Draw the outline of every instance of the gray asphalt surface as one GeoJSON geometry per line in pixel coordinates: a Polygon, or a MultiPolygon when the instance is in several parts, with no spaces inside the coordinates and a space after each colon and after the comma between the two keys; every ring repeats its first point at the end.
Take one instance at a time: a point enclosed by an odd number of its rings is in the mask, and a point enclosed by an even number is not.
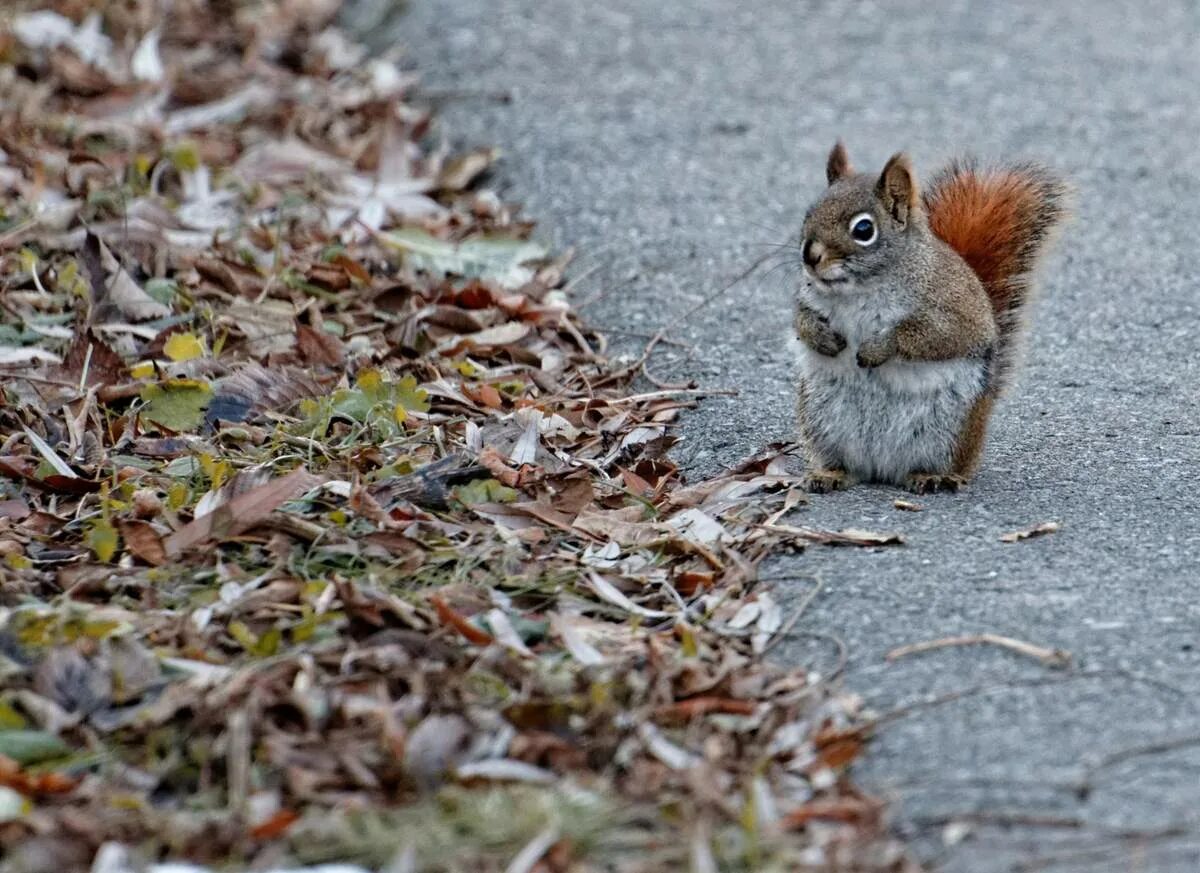
{"type": "MultiPolygon", "coordinates": [[[[768,271],[789,253],[765,246],[792,241],[806,203],[821,190],[825,153],[838,135],[861,166],[882,166],[891,151],[907,148],[925,174],[960,149],[983,155],[1037,158],[1061,169],[1079,187],[1078,216],[1048,264],[1023,379],[999,410],[982,472],[965,494],[924,498],[920,514],[892,507],[897,490],[864,488],[813,499],[797,522],[903,531],[908,545],[880,552],[825,550],[779,559],[765,570],[785,597],[798,599],[818,574],[826,586],[801,626],[842,637],[850,654],[846,683],[880,712],[958,691],[967,693],[941,705],[922,705],[885,726],[856,777],[897,801],[895,828],[913,838],[922,858],[942,871],[1194,871],[1200,868],[1200,609],[1195,595],[1200,531],[1195,508],[1200,429],[1200,13],[1192,3],[420,0],[393,26],[429,89],[445,99],[442,130],[456,144],[498,143],[507,157],[495,179],[557,245],[578,245],[576,300],[588,300],[585,313],[630,349],[768,253],[783,253],[707,308],[686,319],[654,367],[672,376],[682,371],[708,386],[738,388],[738,397],[707,400],[684,424],[678,455],[696,475],[716,470],[772,441],[792,438],[793,368],[786,338],[791,283],[785,269],[768,271]],[[1075,666],[1068,673],[993,648],[945,649],[888,664],[883,657],[894,646],[958,634],[993,632],[1071,651],[1075,666]],[[1060,534],[1009,545],[1000,534],[1046,520],[1062,523],[1060,534]]],[[[812,657],[812,644],[799,639],[783,657],[812,657]]]]}

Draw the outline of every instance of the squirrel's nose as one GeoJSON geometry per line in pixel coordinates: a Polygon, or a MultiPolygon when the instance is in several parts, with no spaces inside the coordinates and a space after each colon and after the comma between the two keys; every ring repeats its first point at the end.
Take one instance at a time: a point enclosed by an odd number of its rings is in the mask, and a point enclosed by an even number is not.
{"type": "Polygon", "coordinates": [[[802,251],[803,258],[806,264],[810,267],[815,267],[820,261],[823,255],[824,247],[821,243],[811,239],[807,239],[804,244],[802,251]]]}

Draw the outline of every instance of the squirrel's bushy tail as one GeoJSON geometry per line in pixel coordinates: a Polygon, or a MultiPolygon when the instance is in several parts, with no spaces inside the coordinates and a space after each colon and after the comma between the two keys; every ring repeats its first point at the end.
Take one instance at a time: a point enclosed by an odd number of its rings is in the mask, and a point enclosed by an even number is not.
{"type": "Polygon", "coordinates": [[[924,203],[931,230],[959,254],[978,275],[992,303],[1000,334],[1000,347],[995,369],[996,384],[1002,388],[1010,379],[1018,359],[1026,305],[1034,288],[1034,274],[1041,256],[1068,215],[1068,188],[1051,171],[1032,163],[981,168],[971,160],[956,161],[939,174],[925,192],[924,203]]]}

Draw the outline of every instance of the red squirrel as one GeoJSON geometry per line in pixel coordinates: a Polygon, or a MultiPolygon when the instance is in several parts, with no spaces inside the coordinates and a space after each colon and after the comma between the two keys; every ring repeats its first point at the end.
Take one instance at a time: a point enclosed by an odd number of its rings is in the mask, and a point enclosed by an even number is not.
{"type": "Polygon", "coordinates": [[[800,357],[799,426],[809,457],[808,487],[814,491],[836,490],[858,481],[890,482],[918,493],[958,490],[977,469],[993,404],[1013,379],[1038,262],[1067,215],[1065,183],[1042,166],[1027,163],[981,168],[969,161],[957,161],[941,172],[922,195],[908,156],[896,153],[879,175],[856,173],[840,141],[827,158],[827,190],[806,213],[801,242],[806,281],[799,291],[794,326],[802,345],[800,357]]]}

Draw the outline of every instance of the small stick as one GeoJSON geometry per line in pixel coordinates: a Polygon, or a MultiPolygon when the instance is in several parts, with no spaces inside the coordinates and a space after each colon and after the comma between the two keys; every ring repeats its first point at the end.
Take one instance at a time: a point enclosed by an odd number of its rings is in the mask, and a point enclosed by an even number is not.
{"type": "Polygon", "coordinates": [[[1060,525],[1056,522],[1046,522],[1024,529],[1004,534],[1000,537],[1001,541],[1008,543],[1014,543],[1023,540],[1054,533],[1060,530],[1060,525]]]}
{"type": "Polygon", "coordinates": [[[812,577],[815,583],[787,621],[772,637],[765,645],[759,657],[763,657],[790,635],[798,622],[814,599],[820,594],[824,587],[823,581],[818,577],[812,577]]]}
{"type": "Polygon", "coordinates": [[[907,656],[948,647],[985,644],[998,646],[1035,659],[1052,668],[1064,668],[1070,665],[1071,655],[1066,650],[1047,648],[1012,638],[990,633],[936,639],[896,648],[886,654],[886,661],[891,662],[907,656]]]}
{"type": "MultiPolygon", "coordinates": [[[[609,406],[625,405],[683,396],[735,396],[739,393],[737,389],[671,389],[627,396],[599,401],[609,406]]],[[[593,402],[584,398],[577,399],[570,399],[566,402],[583,403],[593,402]]]]}

